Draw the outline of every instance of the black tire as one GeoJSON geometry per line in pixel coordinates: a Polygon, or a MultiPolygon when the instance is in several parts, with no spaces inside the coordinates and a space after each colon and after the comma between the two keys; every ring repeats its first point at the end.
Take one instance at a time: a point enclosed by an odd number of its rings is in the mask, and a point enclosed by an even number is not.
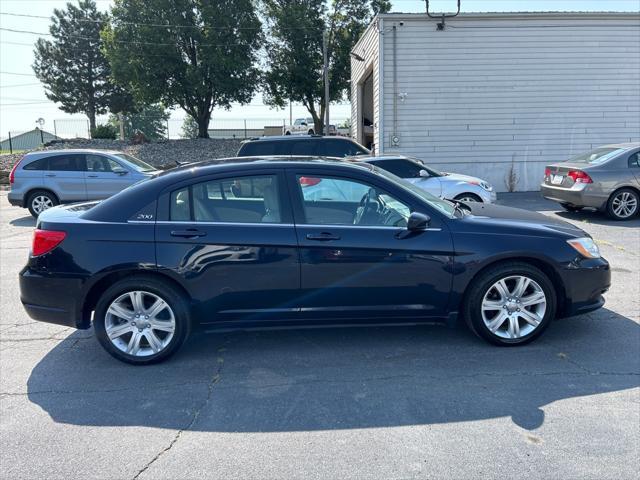
{"type": "Polygon", "coordinates": [[[463,315],[467,324],[476,335],[495,345],[504,346],[515,346],[527,344],[541,335],[555,316],[557,302],[557,298],[553,284],[544,272],[529,264],[521,262],[504,262],[489,268],[473,279],[467,290],[463,304],[463,315]],[[482,318],[481,307],[484,296],[495,283],[504,278],[520,274],[533,280],[540,286],[546,297],[546,310],[542,320],[536,328],[528,334],[516,339],[509,339],[500,337],[489,330],[482,318]]]}
{"type": "Polygon", "coordinates": [[[561,203],[560,205],[567,211],[572,212],[576,212],[580,211],[585,207],[581,206],[578,206],[565,203],[561,203]]]}
{"type": "Polygon", "coordinates": [[[630,188],[622,188],[612,193],[609,198],[607,203],[606,210],[609,217],[613,219],[618,221],[629,220],[638,215],[640,211],[640,196],[637,191],[630,188]],[[631,195],[626,198],[631,198],[635,200],[635,210],[630,214],[626,216],[622,216],[616,213],[614,203],[616,199],[625,194],[631,195]]]}
{"type": "Polygon", "coordinates": [[[309,129],[307,133],[309,134],[307,135],[314,135],[314,133],[315,133],[313,129],[309,129]]]}
{"type": "Polygon", "coordinates": [[[479,203],[483,203],[483,202],[482,198],[477,195],[473,193],[464,193],[456,196],[454,199],[459,201],[465,198],[474,199],[472,200],[479,203]]]}
{"type": "Polygon", "coordinates": [[[120,361],[136,365],[146,365],[160,362],[165,360],[175,353],[184,343],[188,338],[191,328],[191,323],[187,301],[182,294],[167,282],[157,278],[142,276],[135,276],[117,282],[104,292],[97,303],[94,318],[94,327],[96,336],[99,342],[108,353],[120,361]],[[165,347],[157,353],[145,356],[137,356],[126,353],[115,346],[107,335],[105,323],[107,310],[113,301],[128,291],[144,291],[158,296],[168,304],[174,315],[175,321],[175,330],[171,339],[165,347]]]}
{"type": "Polygon", "coordinates": [[[37,218],[38,216],[43,210],[38,211],[38,208],[36,204],[38,200],[44,198],[52,204],[50,208],[59,204],[58,198],[51,192],[47,190],[36,190],[29,194],[27,201],[27,206],[29,211],[34,218],[37,218]]]}

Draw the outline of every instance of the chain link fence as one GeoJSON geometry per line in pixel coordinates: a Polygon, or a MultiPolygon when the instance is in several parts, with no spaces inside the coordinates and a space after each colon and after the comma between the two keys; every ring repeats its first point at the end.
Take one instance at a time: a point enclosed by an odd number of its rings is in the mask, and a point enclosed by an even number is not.
{"type": "MultiPolygon", "coordinates": [[[[140,115],[128,117],[117,118],[99,117],[97,121],[98,126],[110,125],[109,129],[114,138],[118,138],[122,135],[125,140],[130,139],[136,132],[141,131],[148,139],[176,139],[193,138],[197,136],[197,126],[192,122],[185,122],[185,118],[162,118],[157,116],[146,118],[140,115]]],[[[92,138],[88,119],[58,119],[53,121],[51,127],[36,128],[29,131],[10,131],[0,139],[0,154],[17,153],[26,150],[31,150],[54,140],[81,138],[87,139],[92,138]]],[[[285,127],[289,124],[289,119],[272,117],[246,119],[242,118],[214,119],[209,124],[208,134],[211,138],[230,139],[245,139],[262,136],[283,135],[285,127]]],[[[338,126],[344,123],[347,119],[341,118],[334,118],[331,123],[338,126]]],[[[338,129],[340,134],[345,134],[344,129],[338,129]]]]}

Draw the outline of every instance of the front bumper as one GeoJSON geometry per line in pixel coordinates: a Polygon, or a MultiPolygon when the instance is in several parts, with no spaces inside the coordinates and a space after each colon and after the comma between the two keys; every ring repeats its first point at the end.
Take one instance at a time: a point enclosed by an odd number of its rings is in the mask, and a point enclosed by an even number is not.
{"type": "Polygon", "coordinates": [[[561,273],[565,287],[565,299],[564,304],[560,306],[559,316],[566,317],[590,312],[603,306],[605,302],[603,295],[609,288],[611,284],[611,273],[609,263],[603,258],[596,259],[584,259],[571,262],[561,273]]]}
{"type": "Polygon", "coordinates": [[[589,207],[601,209],[606,204],[607,198],[606,196],[592,192],[587,184],[576,183],[572,188],[566,188],[550,185],[543,183],[540,187],[543,198],[561,203],[566,203],[576,206],[589,207]]]}
{"type": "Polygon", "coordinates": [[[54,277],[35,271],[27,266],[19,274],[21,301],[29,316],[34,320],[77,328],[88,328],[87,322],[83,322],[82,318],[80,293],[83,286],[83,280],[76,277],[62,277],[58,275],[54,277]]]}

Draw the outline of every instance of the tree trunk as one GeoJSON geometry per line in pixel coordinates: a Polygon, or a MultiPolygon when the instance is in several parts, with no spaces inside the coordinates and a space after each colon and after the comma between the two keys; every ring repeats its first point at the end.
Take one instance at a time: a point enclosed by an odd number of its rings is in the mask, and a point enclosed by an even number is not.
{"type": "Polygon", "coordinates": [[[198,124],[198,138],[209,138],[208,129],[210,121],[211,115],[209,112],[201,112],[196,120],[198,124]]]}
{"type": "Polygon", "coordinates": [[[87,112],[86,113],[89,120],[90,135],[91,134],[92,135],[94,130],[96,127],[96,120],[95,109],[93,109],[90,105],[87,112]]]}

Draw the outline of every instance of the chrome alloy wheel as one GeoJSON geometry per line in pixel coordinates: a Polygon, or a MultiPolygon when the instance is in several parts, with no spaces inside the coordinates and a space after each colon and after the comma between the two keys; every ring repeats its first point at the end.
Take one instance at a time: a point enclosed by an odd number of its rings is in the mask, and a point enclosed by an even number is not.
{"type": "Polygon", "coordinates": [[[176,325],[174,313],[168,304],[158,295],[144,291],[130,291],[119,296],[108,307],[105,319],[105,327],[106,333],[112,344],[121,351],[132,356],[142,357],[156,354],[164,350],[169,344],[175,333],[176,325]]]}
{"type": "Polygon", "coordinates": [[[638,201],[636,197],[631,193],[627,191],[622,191],[613,198],[611,207],[615,215],[620,218],[627,218],[635,214],[638,208],[638,201]]]}
{"type": "Polygon", "coordinates": [[[503,278],[492,285],[485,294],[481,305],[483,322],[490,332],[499,337],[507,339],[517,339],[525,337],[534,331],[541,323],[544,318],[547,305],[546,295],[538,283],[526,276],[516,275],[503,278]]]}
{"type": "Polygon", "coordinates": [[[478,203],[478,198],[471,196],[463,196],[455,198],[458,200],[458,201],[466,203],[478,203]]]}
{"type": "Polygon", "coordinates": [[[54,206],[52,199],[45,195],[39,195],[34,197],[31,204],[34,212],[38,214],[54,206]]]}

